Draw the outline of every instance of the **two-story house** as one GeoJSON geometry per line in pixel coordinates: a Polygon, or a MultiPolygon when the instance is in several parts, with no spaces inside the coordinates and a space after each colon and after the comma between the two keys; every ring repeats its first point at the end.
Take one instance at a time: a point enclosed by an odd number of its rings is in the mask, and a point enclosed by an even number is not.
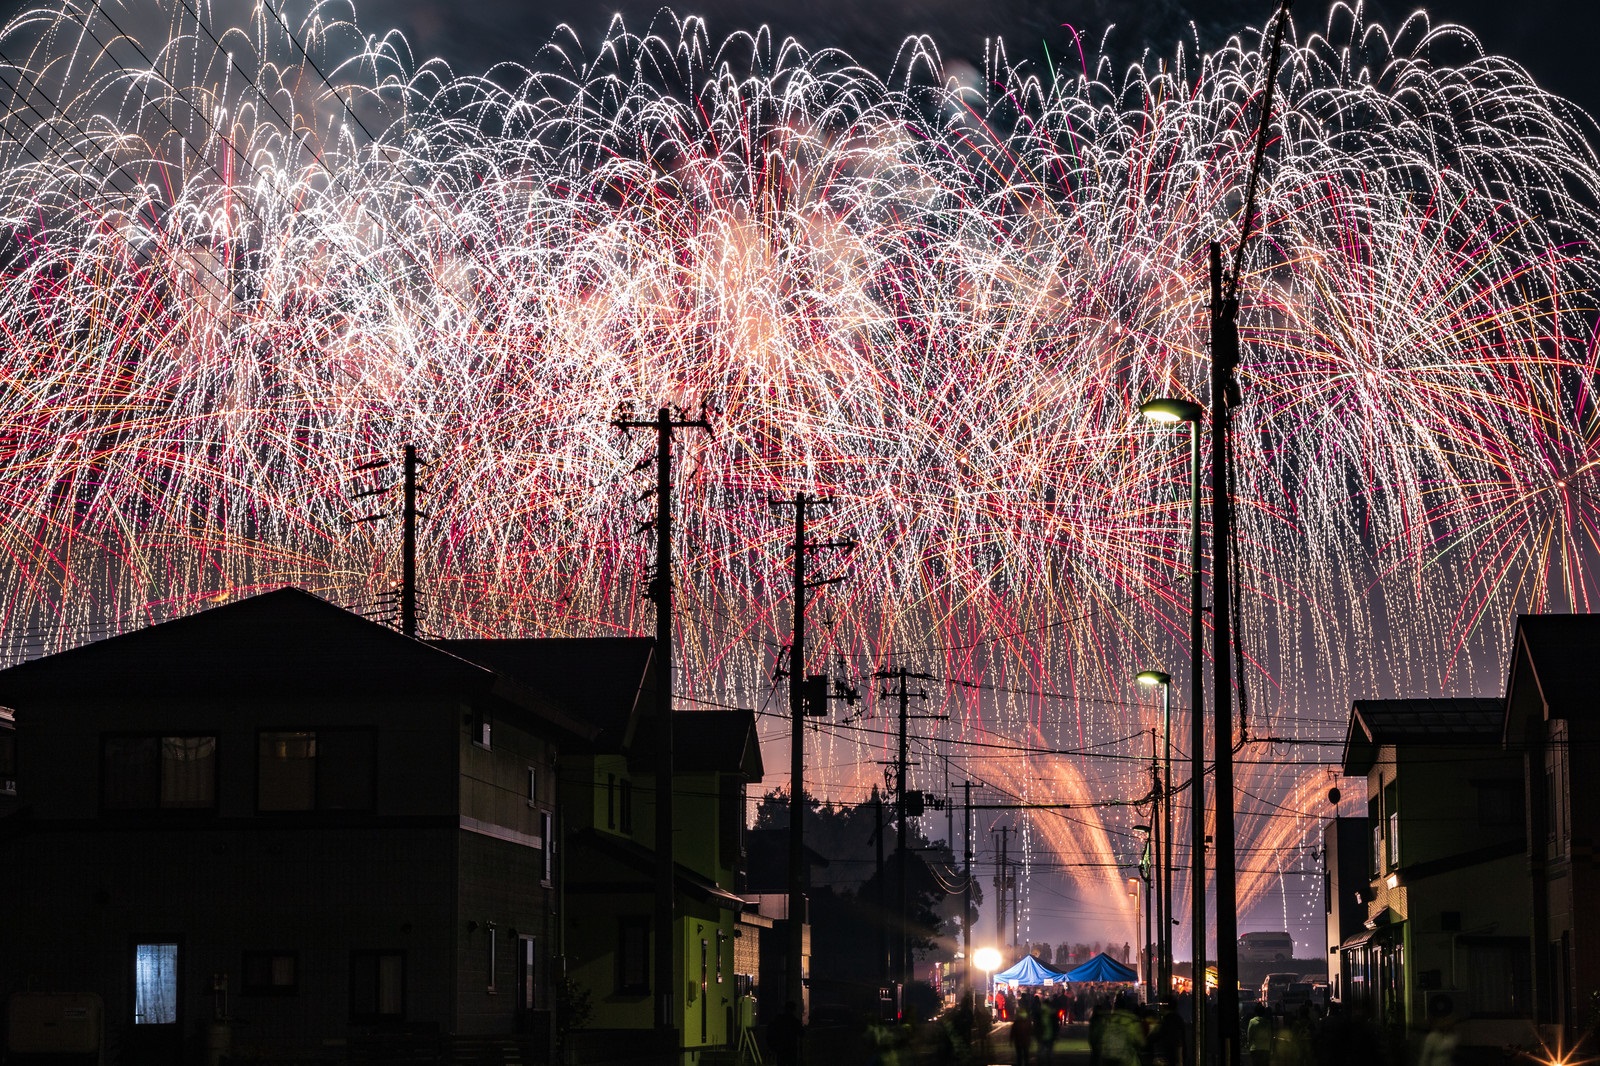
{"type": "Polygon", "coordinates": [[[1521,754],[1505,751],[1500,741],[1505,703],[1497,699],[1357,700],[1352,708],[1343,755],[1344,773],[1365,779],[1369,834],[1364,932],[1341,943],[1344,1002],[1391,1024],[1417,1030],[1441,1015],[1454,1017],[1463,1047],[1501,1047],[1527,1041],[1531,1014],[1528,965],[1530,922],[1526,906],[1508,902],[1526,898],[1521,754]]]}
{"type": "Polygon", "coordinates": [[[202,1049],[277,1057],[343,1057],[403,1029],[419,1039],[522,1034],[523,1055],[538,1061],[549,1052],[552,964],[560,932],[553,846],[558,754],[563,745],[592,742],[595,731],[496,671],[360,618],[301,590],[281,589],[0,671],[0,703],[15,709],[17,811],[0,822],[0,995],[26,989],[97,994],[104,1000],[110,1044],[122,1062],[198,1061],[202,1049]]]}
{"type": "Polygon", "coordinates": [[[595,729],[593,742],[569,747],[562,752],[562,887],[567,907],[561,941],[567,976],[589,995],[591,1017],[569,1043],[588,1061],[637,1062],[668,1057],[692,1064],[707,1050],[731,1048],[736,1042],[740,988],[749,983],[750,953],[737,951],[736,940],[755,929],[743,916],[746,901],[738,895],[748,785],[759,782],[763,771],[753,712],[746,710],[681,711],[674,714],[674,986],[670,991],[676,1048],[663,1048],[654,1027],[655,779],[651,748],[655,682],[652,640],[640,638],[439,641],[438,647],[488,666],[545,694],[595,729]]]}
{"type": "Polygon", "coordinates": [[[1504,739],[1507,749],[1524,760],[1527,788],[1525,804],[1530,881],[1519,904],[1532,912],[1532,977],[1535,1012],[1550,1046],[1570,1048],[1600,1017],[1600,787],[1590,788],[1583,756],[1600,737],[1593,679],[1588,676],[1588,660],[1600,646],[1600,615],[1543,615],[1518,618],[1508,681],[1504,739]]]}

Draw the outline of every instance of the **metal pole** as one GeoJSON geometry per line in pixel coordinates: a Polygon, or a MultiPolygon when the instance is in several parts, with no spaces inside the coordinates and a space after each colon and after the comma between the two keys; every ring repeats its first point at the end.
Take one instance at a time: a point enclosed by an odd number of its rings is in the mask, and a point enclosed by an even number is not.
{"type": "Polygon", "coordinates": [[[1163,687],[1163,724],[1164,746],[1162,786],[1162,834],[1161,887],[1163,921],[1161,926],[1159,989],[1162,998],[1171,994],[1173,927],[1175,920],[1172,908],[1172,834],[1171,719],[1171,679],[1163,687]]]}
{"type": "Polygon", "coordinates": [[[1191,898],[1190,907],[1192,964],[1193,1042],[1192,1066],[1203,1066],[1206,1060],[1207,1039],[1205,1013],[1206,925],[1205,750],[1202,547],[1200,514],[1201,486],[1199,442],[1202,425],[1198,417],[1190,425],[1191,507],[1191,570],[1190,763],[1191,898]]]}

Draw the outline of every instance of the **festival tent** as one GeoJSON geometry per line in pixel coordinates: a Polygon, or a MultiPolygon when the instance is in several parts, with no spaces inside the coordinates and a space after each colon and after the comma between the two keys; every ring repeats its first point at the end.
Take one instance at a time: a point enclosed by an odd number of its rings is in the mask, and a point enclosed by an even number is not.
{"type": "Polygon", "coordinates": [[[1011,983],[1022,986],[1038,986],[1066,981],[1068,976],[1045,967],[1033,955],[1027,955],[1011,967],[994,975],[993,979],[996,984],[1011,983]]]}
{"type": "Polygon", "coordinates": [[[1065,980],[1073,982],[1118,983],[1133,983],[1137,981],[1137,975],[1134,969],[1101,952],[1083,964],[1065,974],[1065,980]]]}

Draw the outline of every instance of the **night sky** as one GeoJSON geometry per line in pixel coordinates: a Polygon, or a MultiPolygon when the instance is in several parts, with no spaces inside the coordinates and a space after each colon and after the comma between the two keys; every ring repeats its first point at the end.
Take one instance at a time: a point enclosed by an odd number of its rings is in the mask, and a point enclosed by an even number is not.
{"type": "MultiPolygon", "coordinates": [[[[1197,35],[1202,47],[1211,48],[1245,26],[1262,26],[1275,6],[1270,0],[1056,0],[799,0],[701,0],[672,6],[678,14],[704,17],[713,39],[766,24],[812,48],[840,47],[876,73],[885,72],[907,35],[929,34],[947,59],[962,58],[981,68],[985,38],[1003,36],[1013,59],[1041,59],[1045,46],[1059,58],[1074,29],[1092,46],[1114,25],[1109,47],[1118,57],[1135,57],[1147,47],[1160,55],[1197,35]]],[[[571,25],[586,42],[599,39],[613,13],[619,13],[638,31],[664,6],[656,0],[546,0],[536,3],[443,3],[438,0],[362,0],[359,19],[370,31],[393,25],[403,30],[421,55],[441,55],[467,74],[498,60],[522,59],[564,22],[571,25]]],[[[1487,51],[1507,56],[1528,68],[1543,86],[1579,102],[1592,113],[1600,110],[1600,82],[1594,77],[1593,56],[1600,33],[1600,6],[1559,0],[1531,0],[1511,6],[1486,0],[1443,0],[1427,7],[1435,23],[1457,22],[1475,31],[1487,51]]],[[[1325,25],[1331,5],[1327,0],[1298,0],[1294,14],[1302,35],[1325,25]]],[[[1400,0],[1364,4],[1370,20],[1396,24],[1417,6],[1400,0]]]]}

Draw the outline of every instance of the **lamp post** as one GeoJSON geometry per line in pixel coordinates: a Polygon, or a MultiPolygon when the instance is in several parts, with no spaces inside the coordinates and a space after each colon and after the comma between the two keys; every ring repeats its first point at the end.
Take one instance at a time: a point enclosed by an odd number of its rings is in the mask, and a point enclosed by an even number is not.
{"type": "Polygon", "coordinates": [[[995,947],[985,947],[977,950],[974,954],[973,961],[981,971],[985,974],[987,987],[986,1002],[992,1004],[993,998],[993,974],[999,967],[1002,960],[1000,953],[995,947]]]}
{"type": "Polygon", "coordinates": [[[1205,915],[1204,698],[1200,510],[1200,479],[1199,434],[1204,408],[1191,401],[1172,398],[1153,398],[1140,406],[1143,418],[1162,423],[1187,422],[1190,430],[1191,560],[1190,678],[1191,840],[1191,931],[1194,1008],[1194,1040],[1190,1062],[1198,1064],[1205,1062],[1205,915]]]}
{"type": "Polygon", "coordinates": [[[1171,928],[1175,921],[1172,909],[1172,823],[1171,800],[1172,791],[1171,758],[1170,675],[1160,670],[1144,670],[1137,675],[1138,682],[1146,686],[1159,685],[1162,690],[1162,705],[1163,761],[1160,781],[1157,790],[1157,800],[1162,808],[1156,859],[1158,884],[1157,889],[1158,963],[1157,984],[1162,997],[1170,993],[1172,972],[1171,928]]]}

